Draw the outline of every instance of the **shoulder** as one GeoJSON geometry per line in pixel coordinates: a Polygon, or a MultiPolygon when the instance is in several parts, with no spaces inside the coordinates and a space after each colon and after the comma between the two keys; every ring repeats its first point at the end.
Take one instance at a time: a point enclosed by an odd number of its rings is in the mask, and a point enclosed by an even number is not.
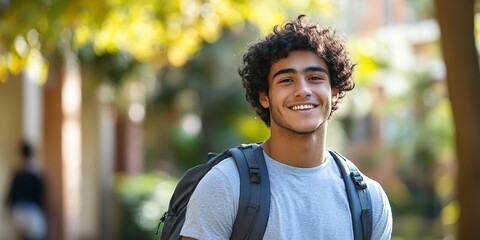
{"type": "Polygon", "coordinates": [[[203,198],[208,196],[215,197],[223,195],[232,195],[236,196],[238,191],[239,185],[239,174],[233,158],[227,158],[216,165],[209,171],[205,175],[200,181],[193,194],[191,198],[203,198]],[[213,185],[216,188],[212,188],[213,185]]]}
{"type": "Polygon", "coordinates": [[[386,197],[386,195],[380,183],[375,180],[374,180],[362,173],[362,175],[368,187],[372,193],[370,194],[373,194],[372,197],[377,197],[382,198],[386,197]]]}
{"type": "Polygon", "coordinates": [[[218,180],[225,180],[229,182],[230,183],[234,183],[235,181],[239,182],[239,174],[234,160],[231,156],[216,165],[206,174],[204,178],[206,177],[209,178],[214,178],[218,180]]]}
{"type": "Polygon", "coordinates": [[[197,239],[228,239],[231,233],[231,227],[233,224],[238,206],[239,184],[239,176],[233,159],[229,158],[217,164],[209,171],[205,175],[200,181],[194,191],[187,206],[185,221],[181,233],[182,236],[186,236],[193,237],[197,239]]]}

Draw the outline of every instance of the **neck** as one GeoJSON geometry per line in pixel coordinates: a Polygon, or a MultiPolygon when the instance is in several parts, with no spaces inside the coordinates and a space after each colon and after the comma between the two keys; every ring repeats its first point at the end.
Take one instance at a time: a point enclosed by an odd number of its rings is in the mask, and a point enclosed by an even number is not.
{"type": "Polygon", "coordinates": [[[326,156],[325,152],[326,132],[326,126],[323,126],[313,133],[305,134],[279,132],[277,129],[271,129],[271,137],[265,141],[262,146],[266,153],[275,160],[291,166],[306,168],[309,168],[321,165],[325,160],[326,156]]]}

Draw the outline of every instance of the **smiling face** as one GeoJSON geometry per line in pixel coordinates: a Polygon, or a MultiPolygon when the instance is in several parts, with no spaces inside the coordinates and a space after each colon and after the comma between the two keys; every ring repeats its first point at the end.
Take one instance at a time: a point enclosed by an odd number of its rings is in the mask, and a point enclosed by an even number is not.
{"type": "Polygon", "coordinates": [[[331,111],[332,98],[336,98],[338,91],[331,88],[330,79],[327,65],[325,61],[312,52],[308,51],[291,51],[288,56],[272,64],[268,77],[269,87],[269,93],[260,92],[260,102],[263,107],[270,109],[271,131],[286,130],[292,133],[301,134],[312,134],[325,127],[331,111]]]}

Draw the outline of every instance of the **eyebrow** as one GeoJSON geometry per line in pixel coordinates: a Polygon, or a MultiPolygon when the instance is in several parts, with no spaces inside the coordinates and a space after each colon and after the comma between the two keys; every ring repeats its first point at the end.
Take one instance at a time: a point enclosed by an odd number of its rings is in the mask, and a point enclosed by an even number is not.
{"type": "MultiPolygon", "coordinates": [[[[313,67],[309,67],[305,68],[302,72],[304,73],[313,72],[323,72],[328,74],[328,72],[323,68],[319,66],[311,66],[313,67]]],[[[286,69],[282,69],[278,71],[274,74],[272,78],[274,78],[279,75],[283,74],[292,73],[297,73],[297,70],[296,70],[292,68],[288,68],[286,69]]]]}

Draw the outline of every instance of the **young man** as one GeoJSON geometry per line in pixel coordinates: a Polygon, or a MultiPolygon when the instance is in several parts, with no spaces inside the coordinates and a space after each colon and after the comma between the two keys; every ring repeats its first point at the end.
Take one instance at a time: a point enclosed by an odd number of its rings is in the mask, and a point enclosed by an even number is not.
{"type": "MultiPolygon", "coordinates": [[[[277,26],[264,40],[250,47],[244,56],[244,66],[238,70],[246,91],[247,100],[270,129],[271,135],[262,145],[270,180],[271,196],[270,214],[263,239],[353,239],[353,228],[345,186],[338,168],[326,148],[326,138],[328,121],[346,93],[354,88],[352,74],[354,66],[345,48],[344,42],[336,34],[332,28],[323,28],[307,22],[304,16],[299,16],[296,20],[287,23],[281,28],[277,26]]],[[[181,234],[184,239],[230,239],[238,207],[239,189],[239,175],[233,159],[227,159],[214,167],[200,182],[190,200],[181,234]]],[[[390,239],[392,228],[391,210],[387,197],[379,184],[371,179],[366,178],[372,201],[373,226],[372,239],[379,240],[390,239]]]]}

